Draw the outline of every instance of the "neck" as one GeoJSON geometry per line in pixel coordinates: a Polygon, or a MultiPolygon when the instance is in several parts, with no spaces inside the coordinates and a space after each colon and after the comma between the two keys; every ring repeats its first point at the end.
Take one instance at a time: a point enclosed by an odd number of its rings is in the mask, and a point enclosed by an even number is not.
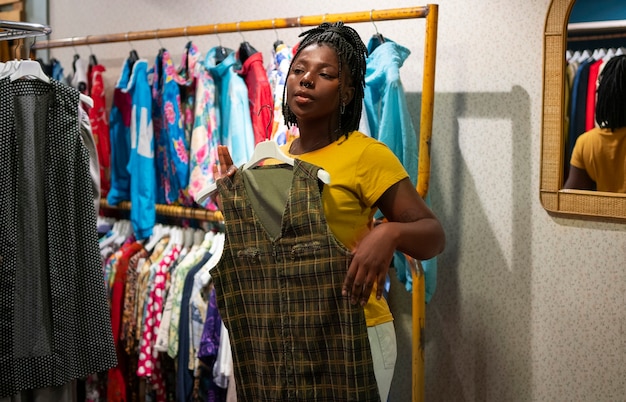
{"type": "Polygon", "coordinates": [[[299,122],[299,136],[292,144],[290,153],[295,154],[301,154],[314,151],[322,148],[330,144],[334,138],[337,138],[338,124],[331,121],[322,122],[314,121],[309,121],[305,122],[299,122]]]}
{"type": "Polygon", "coordinates": [[[309,138],[301,135],[293,141],[290,148],[290,153],[294,155],[298,155],[314,151],[323,148],[331,143],[330,139],[326,134],[322,137],[313,138],[309,138]]]}

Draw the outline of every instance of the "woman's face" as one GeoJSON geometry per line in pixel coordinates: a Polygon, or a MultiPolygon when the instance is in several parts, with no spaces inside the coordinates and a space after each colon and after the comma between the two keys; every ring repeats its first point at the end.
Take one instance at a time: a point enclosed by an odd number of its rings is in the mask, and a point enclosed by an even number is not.
{"type": "Polygon", "coordinates": [[[313,119],[317,120],[321,119],[336,118],[339,114],[340,95],[339,91],[340,81],[342,84],[342,97],[345,104],[350,102],[353,91],[344,71],[344,77],[339,77],[339,62],[336,50],[326,45],[311,44],[302,50],[293,62],[287,78],[287,100],[289,107],[298,119],[299,123],[313,119]]]}

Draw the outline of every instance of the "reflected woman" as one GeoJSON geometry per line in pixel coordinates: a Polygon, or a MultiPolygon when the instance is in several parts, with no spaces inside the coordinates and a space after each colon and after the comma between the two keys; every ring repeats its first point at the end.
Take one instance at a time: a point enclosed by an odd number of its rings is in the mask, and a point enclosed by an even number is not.
{"type": "Polygon", "coordinates": [[[599,126],[592,129],[580,135],[577,139],[572,153],[568,178],[564,186],[567,189],[595,190],[600,191],[626,193],[626,55],[620,55],[612,58],[607,62],[600,76],[597,93],[596,110],[596,121],[599,126]]]}

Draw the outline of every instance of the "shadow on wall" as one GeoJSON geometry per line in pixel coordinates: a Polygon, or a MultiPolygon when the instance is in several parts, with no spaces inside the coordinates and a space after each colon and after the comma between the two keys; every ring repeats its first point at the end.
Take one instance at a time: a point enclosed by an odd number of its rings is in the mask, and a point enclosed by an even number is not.
{"type": "MultiPolygon", "coordinates": [[[[527,191],[531,186],[532,161],[531,156],[530,101],[527,91],[516,85],[510,92],[480,93],[436,94],[430,191],[433,209],[445,228],[447,239],[446,249],[438,260],[438,281],[436,293],[426,311],[425,400],[430,401],[532,401],[531,322],[531,202],[536,193],[527,191]],[[503,205],[503,211],[511,211],[514,217],[501,224],[506,231],[506,222],[512,223],[509,232],[512,248],[508,259],[487,216],[497,211],[485,210],[473,176],[464,161],[459,142],[459,118],[510,120],[513,138],[506,142],[513,144],[510,151],[512,174],[511,189],[497,188],[510,193],[504,198],[511,201],[513,205],[503,205]]],[[[411,393],[411,297],[409,293],[391,291],[390,304],[395,317],[398,342],[398,362],[389,401],[409,401],[411,393]]],[[[420,104],[420,94],[408,94],[409,106],[420,104]]],[[[481,149],[480,154],[468,155],[477,158],[488,157],[490,151],[481,149]]],[[[477,175],[497,175],[510,172],[472,172],[477,175]]],[[[498,198],[497,193],[487,195],[498,198]]]]}

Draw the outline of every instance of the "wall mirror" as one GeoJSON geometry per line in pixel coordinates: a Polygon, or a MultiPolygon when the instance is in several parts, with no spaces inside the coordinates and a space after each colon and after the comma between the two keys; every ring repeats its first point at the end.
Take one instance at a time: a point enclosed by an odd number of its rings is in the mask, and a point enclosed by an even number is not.
{"type": "MultiPolygon", "coordinates": [[[[564,164],[570,162],[565,160],[564,123],[565,91],[564,78],[566,62],[565,57],[567,46],[568,25],[570,14],[576,0],[552,0],[547,15],[544,36],[543,110],[540,179],[540,199],[544,208],[552,214],[599,220],[617,220],[626,222],[626,194],[563,189],[564,164]]],[[[598,24],[595,33],[604,32],[604,37],[609,37],[608,32],[620,31],[622,34],[611,34],[616,37],[621,36],[626,46],[626,26],[616,27],[617,21],[613,24],[598,24]]],[[[602,7],[602,2],[595,1],[595,7],[602,7]]],[[[623,4],[620,9],[626,8],[623,4]]]]}

